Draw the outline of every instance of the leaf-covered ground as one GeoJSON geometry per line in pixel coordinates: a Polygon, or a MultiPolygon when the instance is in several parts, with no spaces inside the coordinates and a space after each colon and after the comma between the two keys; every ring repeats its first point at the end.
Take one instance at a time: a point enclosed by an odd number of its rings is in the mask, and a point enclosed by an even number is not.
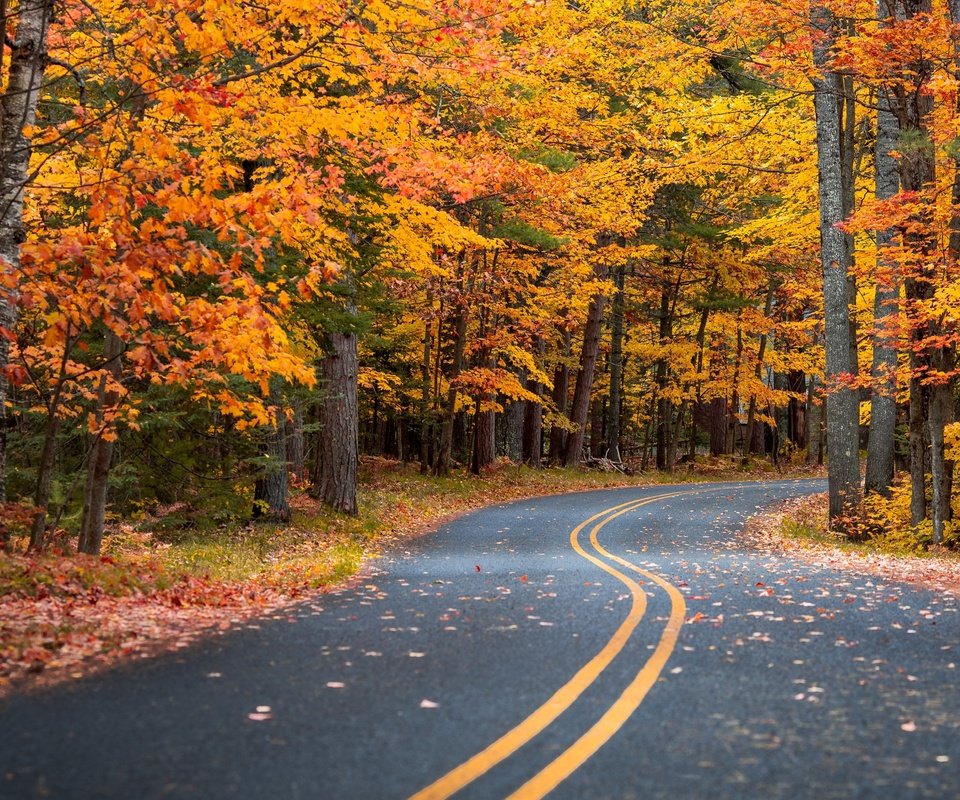
{"type": "Polygon", "coordinates": [[[891,581],[912,583],[936,590],[960,593],[960,559],[955,552],[935,551],[921,555],[897,554],[873,548],[869,544],[853,545],[826,531],[827,497],[826,493],[788,500],[774,509],[766,510],[752,517],[742,533],[741,539],[751,547],[765,552],[786,553],[798,560],[824,567],[879,576],[891,581]]]}
{"type": "Polygon", "coordinates": [[[302,493],[293,497],[294,519],[290,526],[237,524],[206,528],[187,509],[177,508],[138,523],[117,523],[106,538],[102,558],[57,554],[0,553],[0,695],[20,687],[67,681],[124,659],[146,658],[157,652],[184,647],[200,635],[225,631],[258,615],[281,614],[284,607],[350,579],[367,558],[392,541],[426,531],[466,511],[504,501],[545,494],[666,481],[761,478],[769,469],[761,464],[747,470],[709,461],[693,472],[659,476],[627,476],[617,473],[501,467],[478,478],[464,474],[442,479],[418,475],[413,467],[366,458],[360,496],[361,513],[357,519],[334,515],[302,493]]]}

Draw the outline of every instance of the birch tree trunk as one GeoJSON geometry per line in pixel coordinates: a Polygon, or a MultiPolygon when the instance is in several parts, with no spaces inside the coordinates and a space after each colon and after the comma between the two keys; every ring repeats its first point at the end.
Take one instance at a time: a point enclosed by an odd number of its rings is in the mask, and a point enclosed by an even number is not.
{"type": "MultiPolygon", "coordinates": [[[[46,65],[47,35],[54,5],[53,0],[34,0],[20,5],[17,11],[5,91],[0,99],[0,268],[4,279],[2,283],[15,285],[20,271],[20,246],[24,239],[23,218],[25,187],[28,179],[31,139],[26,133],[35,123],[37,103],[46,65]]],[[[0,334],[0,503],[6,500],[6,408],[8,393],[6,370],[9,363],[10,341],[0,334]]],[[[12,332],[17,320],[17,295],[0,293],[0,331],[12,332]]],[[[5,17],[2,22],[6,30],[7,21],[5,17]]]]}
{"type": "Polygon", "coordinates": [[[842,123],[839,98],[843,96],[841,78],[830,70],[829,59],[836,33],[833,15],[820,0],[815,0],[811,8],[811,20],[814,36],[813,59],[817,74],[813,79],[819,185],[821,257],[823,276],[827,398],[826,405],[830,521],[834,523],[857,506],[860,492],[859,435],[859,393],[839,382],[850,371],[851,335],[848,272],[851,257],[847,236],[837,227],[844,219],[844,187],[841,148],[842,123]]]}

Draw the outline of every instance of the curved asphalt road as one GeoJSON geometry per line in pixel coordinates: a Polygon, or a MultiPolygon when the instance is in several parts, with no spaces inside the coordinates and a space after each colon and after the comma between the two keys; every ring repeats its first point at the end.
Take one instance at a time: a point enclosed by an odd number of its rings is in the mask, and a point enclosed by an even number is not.
{"type": "Polygon", "coordinates": [[[117,669],[77,684],[15,698],[0,706],[0,798],[383,798],[438,797],[479,798],[644,798],[960,798],[960,691],[955,687],[960,645],[956,598],[737,550],[733,531],[754,509],[781,498],[821,489],[820,482],[783,482],[615,490],[522,501],[474,513],[373,563],[356,586],[209,640],[184,652],[117,669]],[[615,517],[597,517],[571,544],[570,531],[589,517],[634,500],[650,500],[615,517]],[[467,761],[466,779],[436,782],[467,761]],[[475,756],[512,729],[496,753],[475,756]],[[590,544],[590,528],[611,518],[597,533],[598,549],[590,544]]]}

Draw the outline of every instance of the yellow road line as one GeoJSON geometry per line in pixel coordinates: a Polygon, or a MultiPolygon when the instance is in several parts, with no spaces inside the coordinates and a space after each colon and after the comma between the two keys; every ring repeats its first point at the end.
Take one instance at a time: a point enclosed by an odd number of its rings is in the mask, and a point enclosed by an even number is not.
{"type": "Polygon", "coordinates": [[[597,532],[611,520],[649,503],[677,496],[677,491],[639,500],[634,500],[611,507],[592,516],[576,527],[570,534],[571,545],[577,553],[620,580],[631,589],[632,605],[629,613],[603,648],[566,683],[528,717],[486,748],[411,797],[410,800],[445,800],[515,752],[541,732],[560,716],[598,677],[624,647],[645,613],[647,596],[635,581],[584,550],[579,542],[579,535],[588,525],[602,519],[591,531],[591,541],[595,541],[597,532]]]}
{"type": "Polygon", "coordinates": [[[591,545],[603,556],[644,576],[665,589],[671,600],[671,613],[663,634],[654,652],[622,694],[594,725],[571,746],[510,796],[507,800],[537,800],[543,798],[591,757],[619,730],[639,706],[660,675],[675,647],[684,621],[686,610],[685,600],[679,590],[659,576],[609,552],[598,543],[595,530],[591,534],[591,545]]]}

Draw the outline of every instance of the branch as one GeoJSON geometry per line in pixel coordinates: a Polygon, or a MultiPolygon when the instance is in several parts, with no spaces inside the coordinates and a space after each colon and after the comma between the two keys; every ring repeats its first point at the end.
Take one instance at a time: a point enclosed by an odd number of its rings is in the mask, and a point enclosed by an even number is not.
{"type": "Polygon", "coordinates": [[[58,58],[47,56],[46,60],[49,65],[59,66],[72,75],[78,86],[79,90],[79,102],[80,106],[84,106],[86,102],[86,85],[85,80],[81,72],[74,66],[58,58]]]}
{"type": "Polygon", "coordinates": [[[224,86],[230,83],[250,78],[285,66],[299,59],[318,46],[320,42],[316,41],[310,43],[300,50],[290,55],[273,62],[251,69],[245,72],[222,77],[213,83],[214,86],[224,86]]]}

